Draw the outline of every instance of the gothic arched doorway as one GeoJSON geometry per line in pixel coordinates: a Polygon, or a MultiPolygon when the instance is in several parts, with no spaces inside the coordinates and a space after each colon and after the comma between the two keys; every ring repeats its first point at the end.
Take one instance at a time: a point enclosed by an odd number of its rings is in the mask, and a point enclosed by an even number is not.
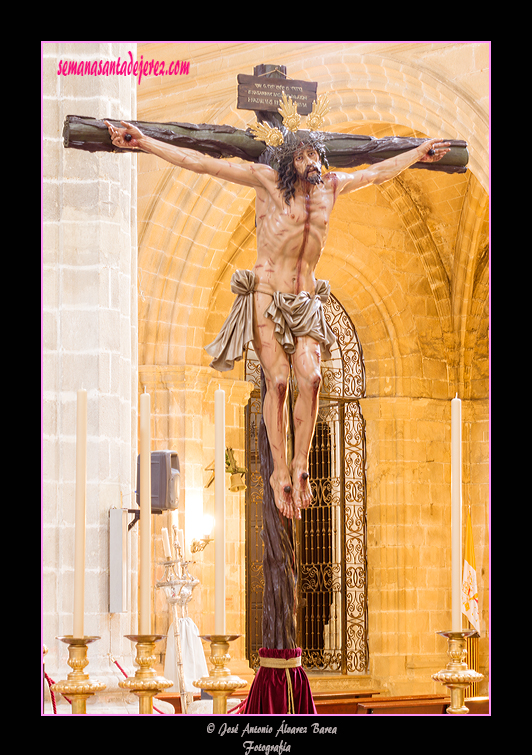
{"type": "MultiPolygon", "coordinates": [[[[369,661],[367,637],[365,425],[358,400],[365,394],[365,377],[362,350],[352,322],[338,300],[332,294],[325,308],[326,318],[338,339],[330,361],[322,363],[322,385],[316,429],[310,455],[310,474],[314,493],[312,506],[302,512],[302,519],[297,523],[298,593],[298,642],[303,652],[303,665],[308,670],[348,674],[367,672],[369,661]]],[[[246,379],[255,385],[246,410],[246,458],[247,478],[246,505],[246,655],[253,668],[258,666],[258,653],[262,640],[262,485],[258,449],[258,430],[261,418],[260,365],[251,346],[246,355],[246,379]]],[[[291,401],[297,396],[297,385],[292,377],[291,401]]]]}

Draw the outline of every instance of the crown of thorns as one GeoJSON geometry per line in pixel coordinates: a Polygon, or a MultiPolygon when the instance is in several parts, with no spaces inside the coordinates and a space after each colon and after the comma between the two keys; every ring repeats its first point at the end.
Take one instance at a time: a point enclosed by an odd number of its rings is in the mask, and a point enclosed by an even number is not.
{"type": "MultiPolygon", "coordinates": [[[[288,131],[295,133],[300,129],[301,117],[297,111],[297,104],[293,102],[291,98],[286,96],[284,90],[282,93],[282,100],[278,110],[281,115],[283,120],[283,124],[288,131]]],[[[284,144],[284,138],[282,133],[279,128],[270,126],[262,121],[249,127],[255,138],[265,142],[268,146],[276,148],[284,144]]],[[[306,124],[310,131],[315,131],[321,128],[324,122],[324,117],[330,111],[328,96],[325,94],[319,97],[313,104],[311,113],[307,117],[306,124]]]]}

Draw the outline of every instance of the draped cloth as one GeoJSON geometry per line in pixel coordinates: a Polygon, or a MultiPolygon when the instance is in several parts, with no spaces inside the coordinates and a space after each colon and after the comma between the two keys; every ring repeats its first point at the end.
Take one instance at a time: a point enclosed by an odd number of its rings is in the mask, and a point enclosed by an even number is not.
{"type": "Polygon", "coordinates": [[[323,308],[330,295],[330,284],[324,280],[317,280],[314,294],[303,291],[297,294],[277,292],[271,294],[256,287],[256,277],[253,271],[236,270],[231,279],[231,291],[237,295],[231,310],[218,335],[213,342],[206,347],[207,353],[214,358],[210,366],[219,371],[228,371],[233,369],[235,361],[241,360],[246,346],[253,339],[254,305],[252,294],[256,291],[270,295],[273,299],[264,314],[275,323],[275,337],[287,354],[294,354],[296,339],[303,336],[310,336],[320,344],[323,360],[331,359],[331,347],[335,342],[335,335],[326,321],[323,308]]]}
{"type": "Polygon", "coordinates": [[[317,280],[314,295],[304,291],[297,294],[274,292],[271,303],[264,314],[275,323],[275,336],[287,354],[293,354],[295,350],[295,339],[304,336],[310,336],[320,344],[323,360],[331,360],[331,348],[336,341],[335,335],[326,321],[323,306],[328,301],[330,293],[330,284],[324,280],[317,280]]]}
{"type": "Polygon", "coordinates": [[[234,362],[242,359],[245,346],[253,339],[254,305],[252,293],[253,294],[255,283],[255,275],[252,271],[242,270],[236,270],[231,279],[231,291],[237,295],[229,315],[215,340],[205,348],[208,354],[214,358],[210,366],[219,371],[228,371],[234,368],[234,362]]]}
{"type": "MultiPolygon", "coordinates": [[[[202,643],[199,636],[199,631],[196,625],[190,617],[186,617],[178,619],[178,630],[180,637],[184,691],[188,693],[197,693],[198,689],[193,685],[193,681],[208,676],[208,670],[202,643]]],[[[167,643],[164,674],[166,678],[174,681],[174,686],[168,691],[175,692],[181,692],[179,683],[178,662],[176,647],[175,624],[171,623],[167,635],[167,643]]]]}
{"type": "Polygon", "coordinates": [[[315,714],[316,711],[307,675],[301,665],[301,648],[285,649],[274,649],[260,648],[259,655],[261,664],[251,687],[245,707],[241,712],[245,714],[315,714]]]}

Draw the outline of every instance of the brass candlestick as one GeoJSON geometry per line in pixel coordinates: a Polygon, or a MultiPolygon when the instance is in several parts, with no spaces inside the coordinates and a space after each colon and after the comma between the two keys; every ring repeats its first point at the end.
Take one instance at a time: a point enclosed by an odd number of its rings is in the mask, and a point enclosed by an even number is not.
{"type": "Polygon", "coordinates": [[[440,682],[450,689],[451,704],[447,709],[448,714],[468,714],[469,710],[464,703],[466,689],[472,684],[478,682],[484,678],[480,673],[468,668],[465,660],[467,655],[466,642],[467,638],[477,634],[476,630],[447,631],[437,632],[448,639],[448,654],[450,661],[445,668],[432,676],[433,680],[440,682]]]}
{"type": "Polygon", "coordinates": [[[84,673],[84,669],[89,663],[87,656],[88,644],[100,639],[98,636],[93,636],[78,638],[71,636],[65,636],[56,638],[68,645],[69,657],[67,662],[73,671],[68,675],[67,679],[51,685],[51,689],[71,699],[71,714],[86,714],[86,700],[97,692],[102,691],[106,687],[105,683],[97,681],[91,681],[89,675],[84,673]]]}
{"type": "Polygon", "coordinates": [[[206,690],[213,698],[213,714],[227,714],[227,697],[237,689],[245,686],[247,682],[232,674],[226,664],[231,660],[228,651],[230,642],[236,639],[241,635],[210,635],[200,637],[211,643],[211,651],[210,660],[213,665],[208,677],[203,677],[197,681],[193,681],[194,686],[206,690]]]}
{"type": "Polygon", "coordinates": [[[136,643],[136,661],[139,667],[133,676],[119,682],[119,687],[135,694],[139,699],[139,714],[153,714],[153,697],[160,692],[173,686],[174,682],[158,675],[152,666],[156,663],[155,643],[163,638],[163,635],[127,635],[126,637],[136,643]]]}

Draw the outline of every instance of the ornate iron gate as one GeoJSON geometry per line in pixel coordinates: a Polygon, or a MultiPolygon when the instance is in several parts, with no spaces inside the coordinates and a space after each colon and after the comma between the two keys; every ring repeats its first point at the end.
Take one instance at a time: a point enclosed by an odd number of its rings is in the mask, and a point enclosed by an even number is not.
{"type": "MultiPolygon", "coordinates": [[[[322,365],[322,383],[316,428],[309,460],[309,470],[314,493],[311,508],[302,511],[302,519],[297,522],[298,590],[298,630],[305,668],[346,674],[365,673],[369,660],[367,641],[366,528],[365,427],[358,399],[364,396],[365,378],[361,348],[352,323],[338,301],[331,296],[325,310],[326,318],[336,335],[338,344],[331,360],[322,365]]],[[[246,652],[252,667],[258,666],[258,650],[262,645],[262,485],[258,449],[258,430],[261,418],[260,367],[251,348],[246,357],[246,379],[256,384],[246,411],[246,464],[247,470],[246,513],[246,652]]],[[[292,380],[290,400],[295,401],[297,387],[292,380]]]]}

